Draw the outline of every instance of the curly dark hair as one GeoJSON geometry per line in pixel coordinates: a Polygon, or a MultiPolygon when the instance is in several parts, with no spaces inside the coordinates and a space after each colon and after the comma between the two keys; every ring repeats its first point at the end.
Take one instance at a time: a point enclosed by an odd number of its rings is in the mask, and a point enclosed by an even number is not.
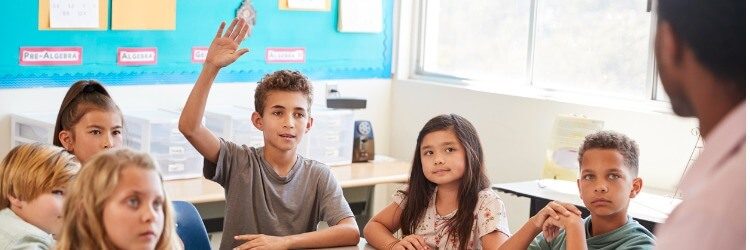
{"type": "Polygon", "coordinates": [[[308,113],[312,102],[312,96],[313,88],[311,83],[303,74],[298,71],[286,70],[279,70],[269,74],[267,74],[259,81],[255,91],[254,97],[255,111],[259,113],[262,117],[267,96],[270,91],[277,91],[298,92],[304,95],[308,102],[308,113]]]}
{"type": "Polygon", "coordinates": [[[600,131],[586,136],[584,141],[579,150],[578,163],[581,165],[584,153],[588,150],[593,149],[613,149],[618,151],[623,157],[625,161],[625,165],[630,169],[634,176],[638,176],[639,156],[639,148],[636,142],[623,134],[612,131],[600,131]]]}

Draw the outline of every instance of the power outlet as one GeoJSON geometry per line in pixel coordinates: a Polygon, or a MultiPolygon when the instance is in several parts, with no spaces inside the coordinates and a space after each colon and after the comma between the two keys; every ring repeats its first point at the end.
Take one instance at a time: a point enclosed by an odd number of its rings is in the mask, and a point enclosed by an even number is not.
{"type": "Polygon", "coordinates": [[[340,96],[337,84],[326,83],[326,97],[336,97],[340,96]]]}

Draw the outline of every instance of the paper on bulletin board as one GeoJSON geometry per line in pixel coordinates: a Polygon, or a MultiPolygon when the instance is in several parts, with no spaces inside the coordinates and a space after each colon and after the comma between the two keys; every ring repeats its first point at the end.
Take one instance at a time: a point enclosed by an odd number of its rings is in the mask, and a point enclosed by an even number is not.
{"type": "Polygon", "coordinates": [[[78,28],[51,28],[51,15],[50,6],[51,0],[39,0],[38,15],[38,29],[41,30],[92,30],[90,29],[99,30],[107,30],[108,10],[108,0],[96,0],[98,5],[98,25],[94,27],[88,28],[76,27],[78,28]]]}
{"type": "Polygon", "coordinates": [[[50,0],[50,24],[51,28],[67,28],[74,29],[78,28],[85,29],[93,29],[98,28],[99,22],[99,15],[98,0],[50,0]]]}
{"type": "Polygon", "coordinates": [[[341,32],[369,33],[380,33],[383,28],[383,15],[382,0],[339,0],[338,25],[338,31],[341,32]]]}
{"type": "Polygon", "coordinates": [[[175,30],[176,24],[176,0],[112,0],[112,30],[175,30]]]}
{"type": "Polygon", "coordinates": [[[331,5],[331,0],[279,0],[279,10],[289,10],[310,11],[330,11],[331,5]]]}
{"type": "Polygon", "coordinates": [[[589,119],[583,116],[567,115],[560,115],[556,118],[552,134],[552,141],[547,150],[547,154],[542,175],[543,178],[575,181],[578,177],[578,170],[579,166],[578,159],[578,150],[587,135],[594,133],[603,129],[604,122],[600,120],[589,119]]]}

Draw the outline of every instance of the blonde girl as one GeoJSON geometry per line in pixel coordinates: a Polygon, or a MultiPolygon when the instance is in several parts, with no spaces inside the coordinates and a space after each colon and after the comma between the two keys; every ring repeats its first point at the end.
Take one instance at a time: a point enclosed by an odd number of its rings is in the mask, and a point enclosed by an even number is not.
{"type": "Polygon", "coordinates": [[[161,176],[152,158],[144,153],[139,153],[126,148],[120,148],[103,152],[92,158],[84,167],[76,181],[72,184],[68,198],[65,203],[65,223],[57,249],[178,249],[180,245],[175,229],[172,206],[164,190],[161,176]]]}

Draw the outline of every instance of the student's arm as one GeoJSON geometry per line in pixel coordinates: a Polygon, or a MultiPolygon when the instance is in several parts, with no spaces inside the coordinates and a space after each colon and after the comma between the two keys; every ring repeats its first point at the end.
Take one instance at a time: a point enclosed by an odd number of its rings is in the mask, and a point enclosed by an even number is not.
{"type": "Polygon", "coordinates": [[[217,163],[220,148],[219,139],[201,123],[210,89],[212,84],[220,69],[232,63],[249,50],[245,48],[238,50],[239,45],[242,41],[249,30],[249,26],[245,23],[244,19],[234,19],[225,33],[223,31],[225,25],[224,21],[220,26],[218,31],[208,50],[207,56],[201,72],[190,94],[182,111],[179,122],[179,130],[204,158],[214,163],[217,163]]]}
{"type": "Polygon", "coordinates": [[[402,239],[398,239],[392,235],[400,228],[400,224],[401,214],[403,211],[395,202],[391,202],[391,204],[385,208],[369,221],[364,228],[364,236],[368,243],[378,249],[422,249],[429,248],[423,237],[416,235],[411,235],[407,236],[402,239]]]}
{"type": "Polygon", "coordinates": [[[541,226],[537,226],[533,221],[535,217],[533,217],[523,225],[520,229],[501,245],[498,249],[503,250],[514,250],[527,249],[536,236],[542,231],[541,226]]]}
{"type": "Polygon", "coordinates": [[[399,241],[392,234],[399,229],[399,223],[402,211],[403,211],[395,202],[391,202],[390,204],[371,219],[364,227],[363,232],[365,238],[369,244],[379,249],[386,249],[390,243],[399,241]]]}
{"type": "Polygon", "coordinates": [[[243,240],[248,241],[234,249],[240,250],[249,249],[289,249],[312,248],[320,248],[342,246],[349,246],[358,244],[359,240],[359,231],[356,222],[353,217],[349,217],[342,220],[337,224],[323,230],[294,235],[285,236],[283,237],[254,234],[235,236],[234,240],[243,240]]]}
{"type": "Polygon", "coordinates": [[[482,247],[484,249],[491,249],[496,248],[500,246],[509,239],[509,237],[503,233],[502,233],[498,231],[493,232],[485,235],[480,238],[482,247]]]}
{"type": "Polygon", "coordinates": [[[576,217],[580,219],[581,212],[574,205],[552,201],[543,208],[535,215],[528,220],[517,232],[500,246],[499,249],[504,250],[510,250],[527,249],[536,236],[541,232],[545,222],[549,218],[559,219],[561,217],[576,217]]]}

